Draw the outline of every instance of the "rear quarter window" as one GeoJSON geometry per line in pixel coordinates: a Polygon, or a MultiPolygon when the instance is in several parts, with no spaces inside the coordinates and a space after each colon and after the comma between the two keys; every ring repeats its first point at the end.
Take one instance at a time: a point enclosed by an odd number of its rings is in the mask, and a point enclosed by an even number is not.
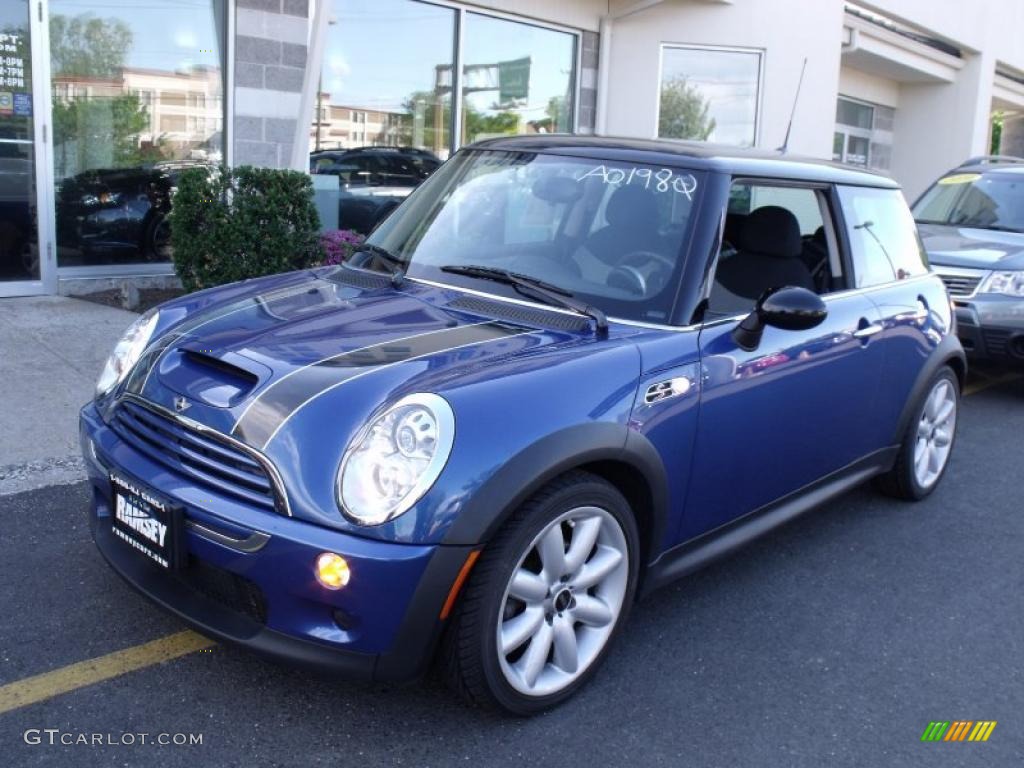
{"type": "Polygon", "coordinates": [[[908,278],[927,273],[927,259],[912,216],[900,190],[863,187],[838,187],[851,253],[855,287],[862,288],[908,278]]]}

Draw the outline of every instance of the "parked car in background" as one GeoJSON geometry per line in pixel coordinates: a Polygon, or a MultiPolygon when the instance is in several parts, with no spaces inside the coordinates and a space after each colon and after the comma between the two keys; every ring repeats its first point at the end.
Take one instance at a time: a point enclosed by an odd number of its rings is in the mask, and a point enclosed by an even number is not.
{"type": "Polygon", "coordinates": [[[912,209],[933,270],[943,279],[955,304],[959,336],[968,355],[1000,363],[1024,365],[1024,157],[986,156],[970,159],[941,178],[919,198],[912,209]]]}
{"type": "Polygon", "coordinates": [[[339,203],[339,227],[366,235],[408,196],[410,192],[440,166],[441,160],[430,152],[412,147],[388,147],[371,146],[347,150],[321,150],[310,154],[310,173],[336,175],[339,179],[341,197],[339,203]]]}
{"type": "Polygon", "coordinates": [[[111,566],[139,590],[207,635],[294,663],[379,679],[413,678],[439,660],[452,687],[472,702],[527,715],[563,702],[595,674],[638,596],[685,575],[871,477],[892,495],[915,501],[935,491],[952,455],[965,362],[945,288],[927,269],[910,212],[896,183],[875,174],[767,153],[694,144],[572,136],[494,138],[462,149],[342,264],[222,286],[172,301],[140,317],[116,347],[81,418],[81,442],[92,487],[89,521],[95,542],[111,566]],[[727,211],[733,216],[728,243],[722,234],[727,211]]]}
{"type": "MultiPolygon", "coordinates": [[[[186,168],[209,167],[203,162],[163,162],[153,166],[109,169],[91,169],[65,179],[58,186],[56,204],[56,221],[60,248],[78,252],[82,263],[89,264],[93,256],[105,259],[163,262],[171,260],[168,215],[178,176],[186,168]]],[[[63,262],[74,263],[76,258],[65,256],[63,262]]]]}

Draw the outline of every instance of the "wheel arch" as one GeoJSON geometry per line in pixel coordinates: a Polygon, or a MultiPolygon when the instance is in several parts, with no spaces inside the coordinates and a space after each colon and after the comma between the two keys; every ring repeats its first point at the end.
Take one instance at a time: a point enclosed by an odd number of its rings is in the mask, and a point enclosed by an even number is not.
{"type": "Polygon", "coordinates": [[[932,379],[942,367],[949,367],[955,372],[961,392],[966,379],[967,369],[966,356],[958,339],[955,335],[950,334],[945,336],[929,357],[919,373],[903,407],[893,440],[893,444],[901,443],[912,418],[932,379]]]}
{"type": "Polygon", "coordinates": [[[515,510],[551,481],[569,472],[582,470],[598,476],[612,484],[627,500],[635,517],[640,535],[641,551],[640,571],[642,575],[647,566],[659,553],[668,520],[668,484],[664,466],[653,444],[642,435],[619,424],[593,423],[569,428],[541,439],[516,454],[475,491],[445,536],[444,544],[469,545],[487,544],[515,510]]]}

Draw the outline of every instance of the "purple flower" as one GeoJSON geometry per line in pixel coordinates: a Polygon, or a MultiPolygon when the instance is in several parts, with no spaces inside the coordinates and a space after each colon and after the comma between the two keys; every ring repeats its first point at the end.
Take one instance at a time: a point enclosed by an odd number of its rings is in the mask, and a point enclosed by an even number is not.
{"type": "Polygon", "coordinates": [[[330,230],[321,235],[320,242],[325,255],[323,265],[337,265],[346,260],[365,239],[362,235],[350,230],[330,230]]]}

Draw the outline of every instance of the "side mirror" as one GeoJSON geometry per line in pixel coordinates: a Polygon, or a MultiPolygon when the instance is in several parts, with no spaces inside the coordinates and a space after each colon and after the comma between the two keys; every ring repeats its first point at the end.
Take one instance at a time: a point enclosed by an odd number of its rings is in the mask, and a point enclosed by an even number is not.
{"type": "Polygon", "coordinates": [[[806,288],[791,286],[772,289],[764,293],[758,300],[753,311],[733,330],[733,338],[740,347],[746,351],[752,351],[758,347],[765,327],[770,326],[785,330],[808,330],[821,324],[827,315],[827,307],[819,296],[806,288]]]}

